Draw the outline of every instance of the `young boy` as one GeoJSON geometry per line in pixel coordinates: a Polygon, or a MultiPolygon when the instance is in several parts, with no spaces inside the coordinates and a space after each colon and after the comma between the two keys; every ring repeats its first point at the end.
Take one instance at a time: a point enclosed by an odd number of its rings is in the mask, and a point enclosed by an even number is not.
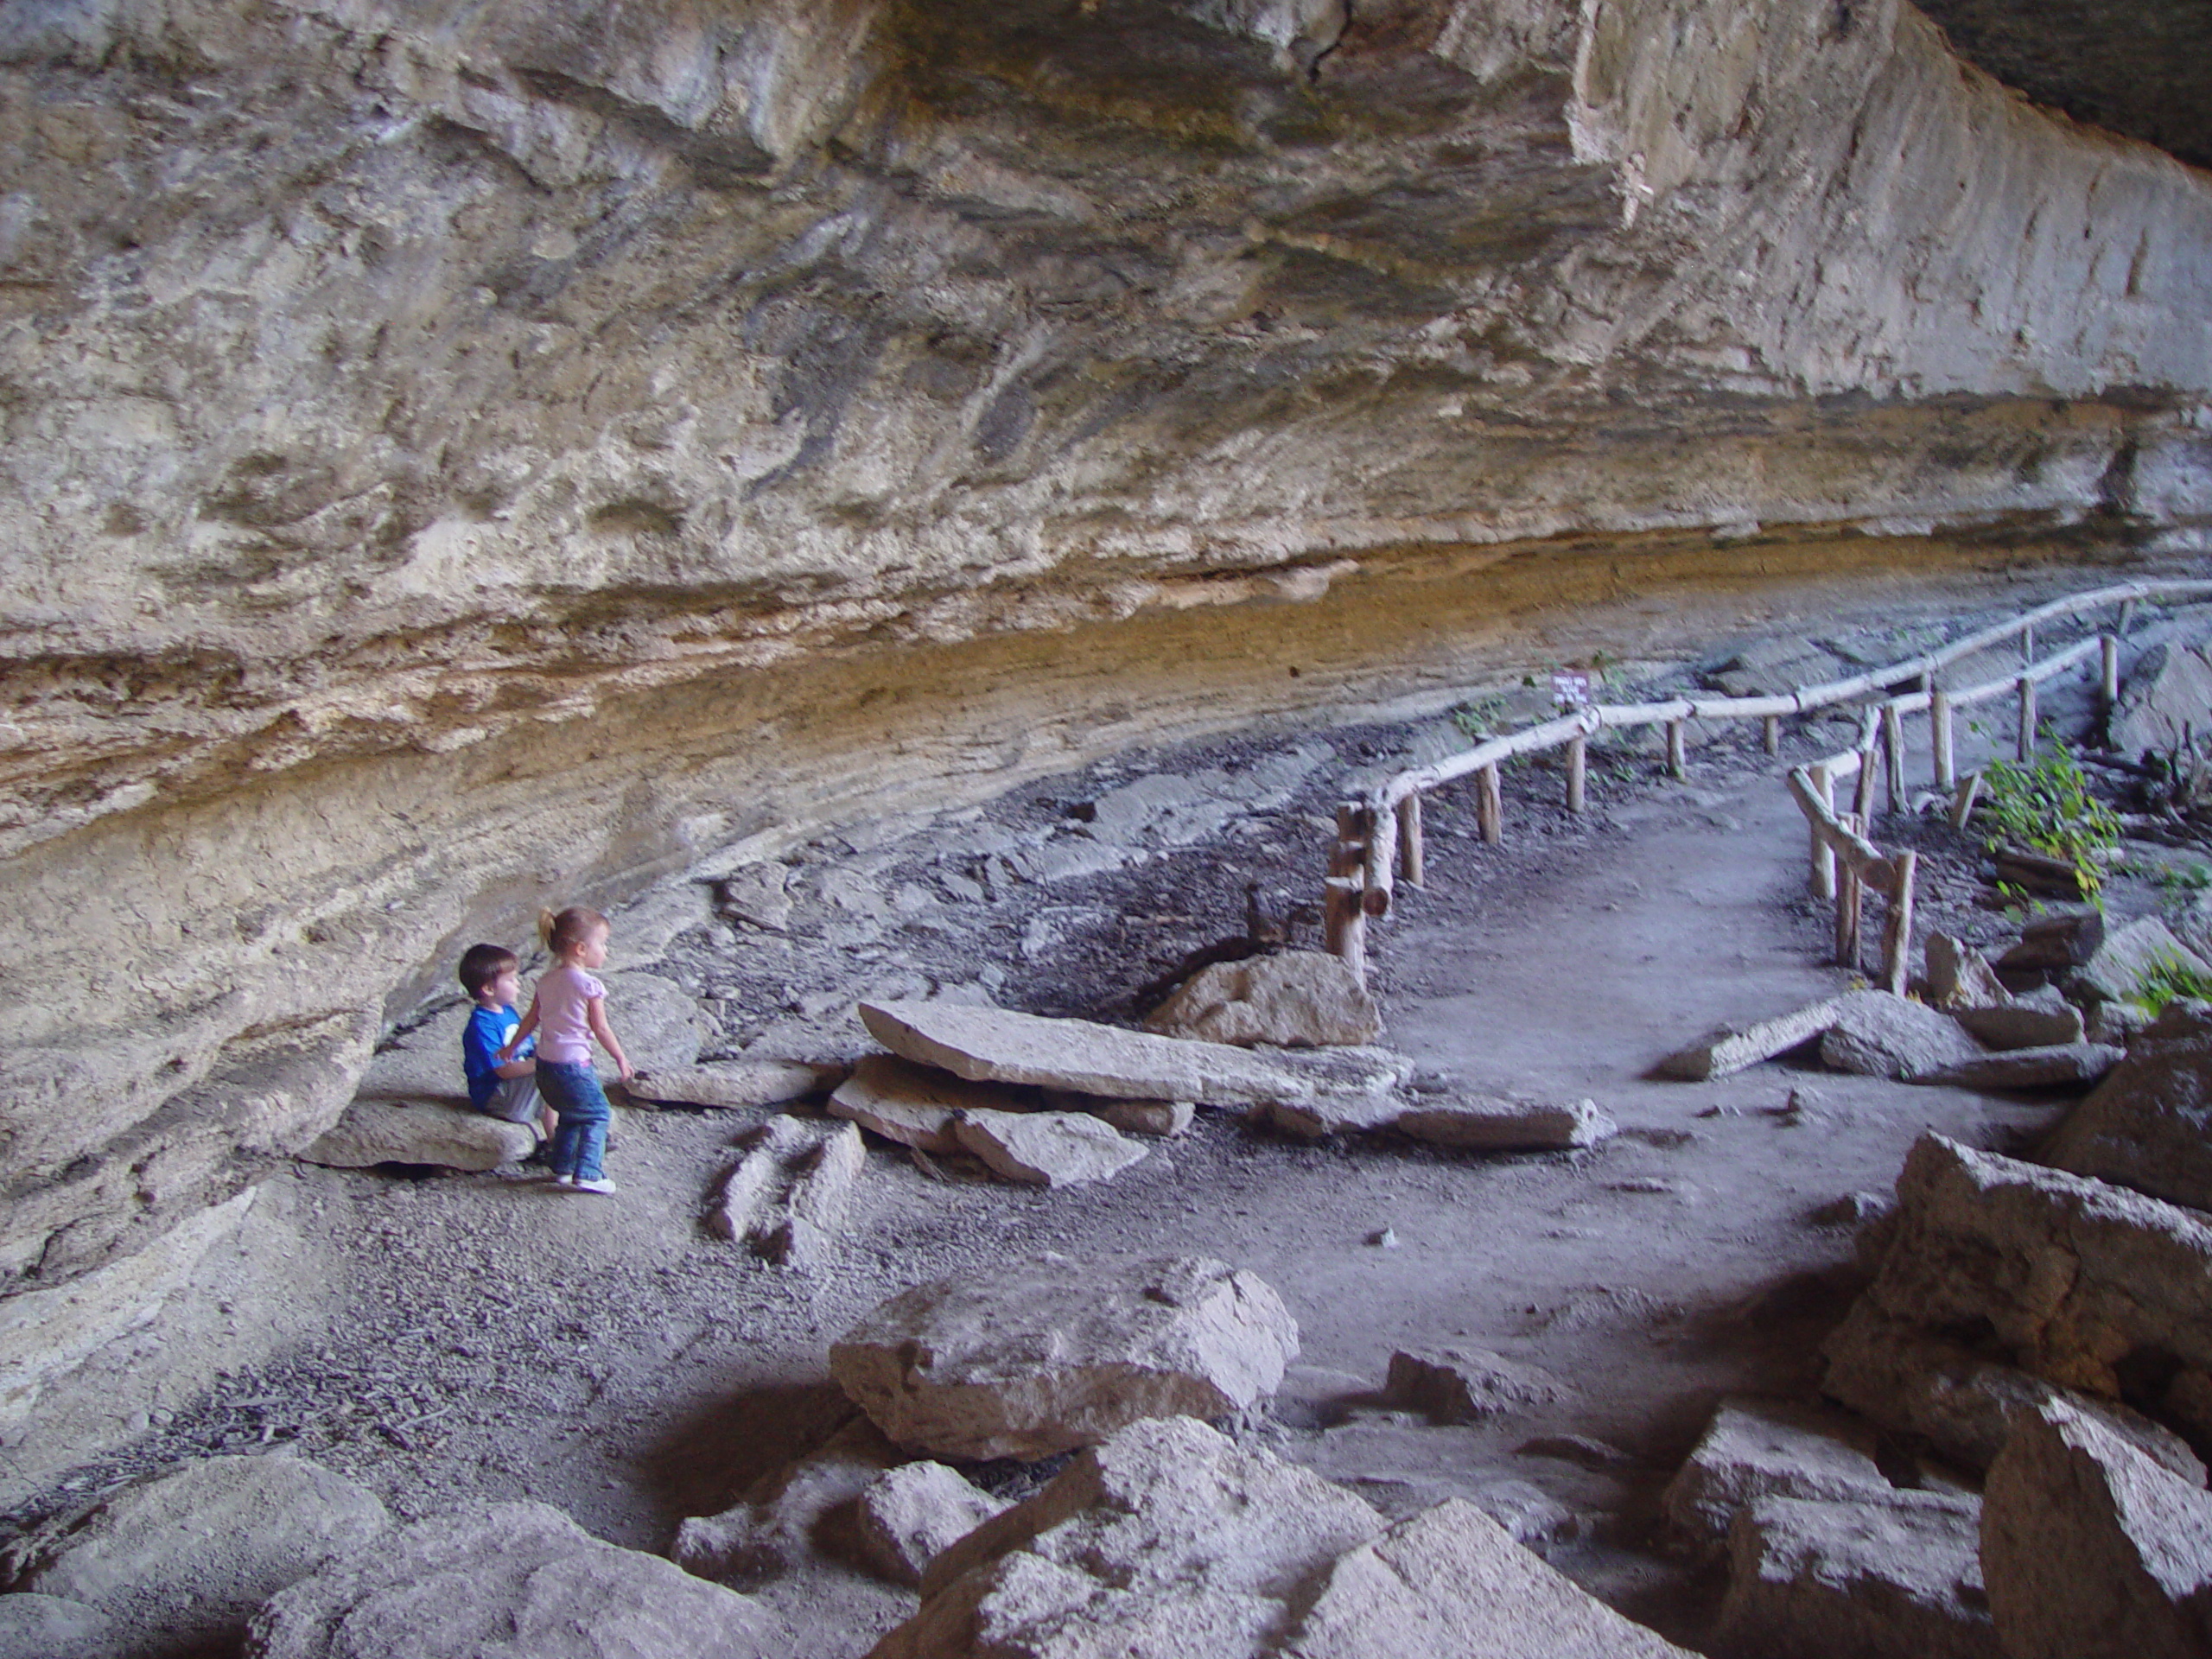
{"type": "Polygon", "coordinates": [[[556,1127],[554,1114],[540,1099],[535,1076],[534,1039],[521,1044],[514,1058],[502,1061],[498,1052],[513,1038],[522,1021],[512,1004],[518,993],[518,961],[514,953],[495,944],[478,944],[469,948],[461,962],[458,976],[476,1005],[463,1034],[463,1060],[472,1106],[480,1112],[511,1122],[537,1124],[543,1144],[550,1141],[556,1127]]]}

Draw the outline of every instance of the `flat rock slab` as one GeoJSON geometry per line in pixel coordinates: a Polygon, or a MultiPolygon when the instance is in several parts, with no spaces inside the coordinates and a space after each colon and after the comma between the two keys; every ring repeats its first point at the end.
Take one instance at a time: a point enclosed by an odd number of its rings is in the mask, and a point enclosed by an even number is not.
{"type": "Polygon", "coordinates": [[[1980,1555],[1993,1618],[2009,1659],[2197,1659],[2212,1649],[2212,1496],[2157,1465],[2079,1414],[2057,1408],[2021,1427],[1990,1470],[1982,1519],[1980,1555]]]}
{"type": "Polygon", "coordinates": [[[2050,1046],[2018,1048],[1986,1055],[1911,1079],[1917,1083],[1998,1090],[2086,1086],[2105,1077],[2124,1059],[2126,1052],[2119,1047],[2075,1041],[2050,1046]]]}
{"type": "Polygon", "coordinates": [[[1725,1027],[1659,1063],[1659,1075],[1676,1079],[1695,1081],[1731,1075],[1820,1037],[1836,1023],[1841,999],[1830,998],[1770,1019],[1740,1027],[1725,1027]]]}
{"type": "Polygon", "coordinates": [[[618,1654],[656,1659],[785,1659],[791,1650],[787,1633],[743,1596],[693,1576],[667,1560],[601,1542],[550,1505],[523,1503],[474,1505],[404,1527],[276,1594],[254,1617],[245,1651],[247,1659],[607,1659],[618,1654]]]}
{"type": "Polygon", "coordinates": [[[1717,1624],[1721,1650],[1780,1659],[1834,1659],[1834,1656],[1894,1655],[1928,1659],[2004,1659],[1985,1599],[1979,1553],[1981,1502],[1969,1494],[1896,1490],[1838,1502],[1772,1497],[1760,1498],[1738,1515],[1729,1535],[1732,1581],[1717,1624]]]}
{"type": "Polygon", "coordinates": [[[944,1550],[1010,1506],[1006,1502],[982,1491],[950,1466],[933,1461],[918,1461],[891,1469],[871,1484],[858,1498],[858,1540],[862,1564],[890,1581],[918,1588],[927,1567],[944,1550]]]}
{"type": "Polygon", "coordinates": [[[2080,1010],[2048,988],[2034,997],[2014,1000],[2002,1006],[1960,1008],[1952,1012],[1958,1023],[1979,1041],[1992,1049],[2005,1051],[2069,1045],[2082,1040],[2085,1025],[2080,1010]]]}
{"type": "Polygon", "coordinates": [[[1136,1420],[1179,1414],[1213,1419],[1240,1411],[1275,1390],[1298,1344],[1297,1325],[1274,1290],[1255,1275],[1205,1257],[1078,1264],[1052,1259],[1015,1263],[988,1279],[944,1281],[912,1289],[880,1305],[830,1350],[830,1372],[838,1383],[895,1443],[961,1461],[1012,1457],[1031,1460],[1093,1444],[1136,1420]]]}
{"type": "Polygon", "coordinates": [[[946,1659],[987,1651],[1011,1659],[1072,1659],[1126,1654],[1205,1655],[1209,1659],[1414,1659],[1414,1656],[1543,1654],[1549,1659],[1675,1659],[1682,1652],[1604,1607],[1512,1540],[1475,1505],[1456,1500],[1389,1526],[1355,1496],[1262,1451],[1242,1449],[1201,1425],[1179,1420],[1136,1425],[1082,1457],[1048,1487],[943,1554],[925,1578],[922,1609],[874,1648],[872,1659],[946,1659]]]}
{"type": "Polygon", "coordinates": [[[1495,1151],[1570,1149],[1594,1145],[1618,1132],[1614,1120],[1588,1099],[1561,1104],[1497,1097],[1450,1101],[1426,1100],[1399,1113],[1389,1126],[1402,1135],[1430,1143],[1462,1149],[1495,1151]]]}
{"type": "Polygon", "coordinates": [[[1333,956],[1312,951],[1283,951],[1210,965],[1191,977],[1147,1018],[1146,1029],[1157,1034],[1247,1046],[1260,1043],[1280,1046],[1354,1046],[1371,1043],[1382,1033],[1382,1020],[1373,998],[1342,960],[1333,956]]]}
{"type": "Polygon", "coordinates": [[[1435,1424],[1471,1423],[1559,1402],[1567,1393],[1556,1378],[1537,1367],[1518,1363],[1487,1350],[1446,1348],[1393,1352],[1382,1394],[1392,1405],[1424,1413],[1435,1424]]]}
{"type": "Polygon", "coordinates": [[[1662,1508],[1669,1523],[1688,1537],[1713,1542],[1726,1535],[1738,1514],[1759,1498],[1770,1497],[1840,1500],[1889,1493],[1893,1488],[1874,1461],[1875,1433],[1871,1426],[1839,1413],[1781,1401],[1738,1398],[1721,1402],[1706,1433],[1666,1490],[1662,1508]]]}
{"type": "Polygon", "coordinates": [[[1037,1084],[1115,1098],[1183,1100],[1217,1105],[1308,1100],[1335,1094],[1362,1096],[1389,1090],[1402,1081],[1408,1067],[1402,1058],[1373,1051],[1332,1051],[1310,1056],[1255,1052],[1227,1045],[1160,1037],[1077,1020],[1049,1019],[992,1008],[909,1001],[860,1005],[859,1015],[871,1035],[896,1053],[972,1080],[1037,1084]]]}
{"type": "Polygon", "coordinates": [[[392,1524],[382,1501],[365,1487],[302,1459],[228,1456],[207,1459],[111,1494],[22,1582],[24,1588],[96,1608],[112,1626],[121,1649],[170,1641],[181,1648],[235,1647],[260,1603],[332,1560],[367,1546],[392,1524]]]}
{"type": "Polygon", "coordinates": [[[2099,1087],[2073,1109],[2044,1147],[2043,1160],[2058,1168],[2119,1184],[2171,1202],[2212,1211],[2212,1010],[2183,1003],[2171,1006],[2139,1036],[2099,1087]]]}
{"type": "Polygon", "coordinates": [[[408,1103],[357,1097],[335,1125],[298,1154],[305,1161],[331,1167],[367,1167],[385,1163],[436,1166],[469,1171],[485,1171],[525,1158],[535,1147],[537,1137],[530,1125],[499,1120],[468,1109],[426,1101],[408,1103]]]}
{"type": "Polygon", "coordinates": [[[1983,1049],[1952,1017],[1924,1005],[1881,990],[1851,992],[1838,999],[1837,1019],[1821,1038],[1821,1058],[1831,1070],[1905,1080],[1965,1063],[1983,1054],[1983,1049]]]}
{"type": "Polygon", "coordinates": [[[2146,916],[2107,936],[2090,960],[2080,969],[2081,979],[2093,990],[2107,1000],[2124,1001],[2136,996],[2145,976],[2159,966],[2176,965],[2198,976],[2212,976],[2212,966],[2191,950],[2158,918],[2146,916]]]}
{"type": "Polygon", "coordinates": [[[1195,1103],[1187,1101],[1113,1100],[1094,1099],[1087,1108],[1123,1134],[1141,1135],[1155,1138],[1167,1138],[1182,1135],[1188,1131],[1195,1117],[1195,1103]]]}
{"type": "Polygon", "coordinates": [[[1105,1119],[1085,1113],[962,1111],[952,1127],[959,1144],[1003,1179],[1023,1184],[1057,1188],[1109,1179],[1147,1156],[1147,1149],[1126,1139],[1105,1119]]]}
{"type": "Polygon", "coordinates": [[[1034,1092],[1015,1085],[969,1080],[938,1068],[888,1054],[864,1056],[830,1096],[828,1110],[893,1141],[932,1153],[952,1153],[962,1149],[952,1125],[959,1112],[970,1109],[1008,1112],[1028,1109],[1035,1103],[1034,1092]]]}
{"type": "Polygon", "coordinates": [[[857,1125],[806,1122],[784,1115],[747,1135],[745,1156],[727,1173],[707,1212],[707,1228],[719,1237],[744,1242],[764,1260],[804,1269],[817,1266],[831,1251],[865,1163],[865,1149],[857,1125]]]}
{"type": "Polygon", "coordinates": [[[637,1073],[623,1088],[633,1102],[736,1109],[786,1104],[838,1087],[847,1075],[845,1067],[783,1061],[742,1059],[637,1073]]]}

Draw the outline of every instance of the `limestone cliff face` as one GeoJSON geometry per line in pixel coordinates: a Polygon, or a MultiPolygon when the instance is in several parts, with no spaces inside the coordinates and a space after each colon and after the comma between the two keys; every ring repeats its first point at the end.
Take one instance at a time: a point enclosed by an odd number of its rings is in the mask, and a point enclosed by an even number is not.
{"type": "Polygon", "coordinates": [[[2212,513],[2212,183],[2162,154],[2052,119],[1949,57],[1930,24],[1891,0],[26,0],[0,18],[0,459],[1,846],[10,893],[0,957],[0,1279],[26,1291],[102,1268],[223,1199],[330,1120],[383,1015],[462,933],[714,854],[761,849],[874,801],[955,797],[1128,738],[1384,693],[1534,653],[1548,616],[1648,636],[1827,571],[1945,582],[2012,556],[2177,556],[2200,546],[2212,513]]]}

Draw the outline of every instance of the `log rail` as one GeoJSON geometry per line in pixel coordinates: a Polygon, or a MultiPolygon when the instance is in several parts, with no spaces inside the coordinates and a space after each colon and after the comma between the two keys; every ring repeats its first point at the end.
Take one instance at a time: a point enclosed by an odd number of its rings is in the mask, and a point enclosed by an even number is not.
{"type": "Polygon", "coordinates": [[[1861,897],[1870,888],[1888,900],[1881,979],[1891,990],[1903,990],[1910,945],[1915,854],[1885,855],[1866,838],[1877,778],[1885,782],[1892,811],[1904,801],[1905,716],[1926,715],[1936,787],[1955,790],[1955,713],[2011,693],[2018,699],[2015,751],[2023,761],[2034,752],[2039,686],[2095,656],[2106,708],[2118,699],[2118,647],[2140,601],[2212,599],[2212,580],[2170,579],[2128,582],[2057,599],[1915,658],[1842,678],[1758,697],[1688,697],[1638,704],[1594,704],[1515,733],[1490,738],[1457,756],[1396,773],[1361,798],[1340,803],[1325,895],[1325,945],[1365,982],[1367,923],[1389,914],[1398,874],[1418,888],[1426,878],[1421,799],[1426,792],[1471,775],[1477,779],[1476,815],[1482,841],[1496,845],[1504,834],[1500,766],[1513,757],[1566,748],[1566,807],[1574,813],[1585,810],[1588,741],[1602,730],[1664,726],[1669,771],[1682,777],[1689,721],[1760,720],[1768,753],[1778,753],[1781,720],[1867,699],[1859,741],[1851,750],[1789,771],[1789,785],[1808,823],[1811,890],[1836,905],[1837,960],[1859,967],[1861,897]],[[2012,640],[2018,640],[2023,664],[2017,671],[1972,687],[1943,688],[1936,677],[1952,664],[2012,640]],[[2119,610],[2114,626],[2038,660],[2034,655],[2037,626],[2111,607],[2119,610]],[[1837,813],[1834,785],[1856,775],[1851,810],[1837,813]]]}

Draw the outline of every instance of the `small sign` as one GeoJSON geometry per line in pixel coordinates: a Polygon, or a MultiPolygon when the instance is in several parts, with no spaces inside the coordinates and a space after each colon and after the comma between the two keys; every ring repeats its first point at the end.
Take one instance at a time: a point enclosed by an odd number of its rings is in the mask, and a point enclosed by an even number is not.
{"type": "Polygon", "coordinates": [[[1586,707],[1592,702],[1594,690],[1592,676],[1588,670],[1569,668],[1552,671],[1551,679],[1554,704],[1564,710],[1586,707]]]}

